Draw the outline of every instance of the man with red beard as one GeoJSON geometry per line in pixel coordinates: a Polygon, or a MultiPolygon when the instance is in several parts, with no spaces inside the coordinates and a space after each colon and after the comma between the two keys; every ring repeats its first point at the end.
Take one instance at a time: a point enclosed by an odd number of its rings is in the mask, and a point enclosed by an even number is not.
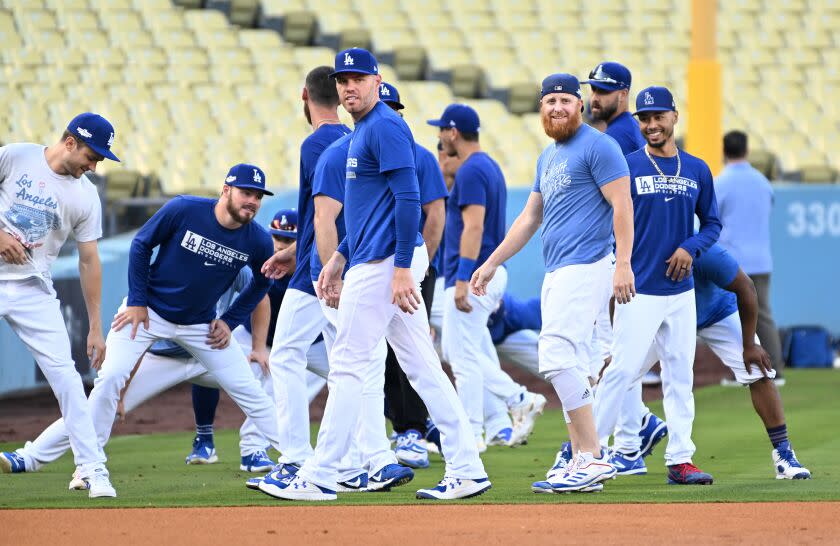
{"type": "Polygon", "coordinates": [[[498,248],[474,274],[471,281],[473,293],[483,294],[499,266],[521,249],[543,224],[542,239],[546,271],[541,298],[543,323],[538,346],[540,372],[552,383],[563,406],[575,456],[570,467],[557,467],[549,471],[547,481],[534,482],[532,490],[543,493],[602,490],[602,482],[616,475],[607,453],[601,450],[592,413],[592,393],[588,379],[589,367],[588,342],[592,335],[598,312],[613,292],[617,304],[627,304],[635,294],[634,276],[630,264],[633,241],[633,213],[627,164],[619,147],[613,139],[582,122],[583,103],[577,78],[568,74],[553,74],[542,82],[541,117],[545,133],[556,141],[547,147],[538,160],[534,188],[525,207],[498,248]],[[613,226],[616,245],[616,268],[610,285],[613,226]]]}

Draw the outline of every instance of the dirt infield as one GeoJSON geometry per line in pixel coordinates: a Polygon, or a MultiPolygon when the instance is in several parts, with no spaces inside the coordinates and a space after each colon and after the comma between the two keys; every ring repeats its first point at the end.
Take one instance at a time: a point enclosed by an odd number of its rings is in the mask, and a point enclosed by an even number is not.
{"type": "Polygon", "coordinates": [[[151,545],[156,544],[351,544],[507,544],[596,543],[693,544],[789,544],[836,543],[840,527],[840,503],[777,503],[769,504],[575,505],[410,506],[302,507],[70,510],[10,510],[0,512],[4,543],[19,546],[42,544],[82,545],[101,544],[151,545]]]}

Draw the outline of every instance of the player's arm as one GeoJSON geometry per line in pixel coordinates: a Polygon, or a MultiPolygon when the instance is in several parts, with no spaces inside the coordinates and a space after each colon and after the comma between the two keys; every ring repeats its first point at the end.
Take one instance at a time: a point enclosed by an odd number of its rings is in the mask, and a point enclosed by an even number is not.
{"type": "Polygon", "coordinates": [[[741,323],[744,363],[749,374],[751,364],[756,364],[765,376],[767,371],[772,370],[771,360],[765,350],[755,343],[758,314],[758,300],[753,281],[739,268],[734,279],[725,289],[736,294],[738,311],[741,323]]]}
{"type": "Polygon", "coordinates": [[[420,218],[419,185],[414,167],[405,167],[385,172],[389,187],[395,198],[395,228],[396,234],[395,265],[392,283],[393,303],[399,306],[402,311],[412,313],[420,307],[421,299],[410,270],[413,257],[420,218]]]}
{"type": "Polygon", "coordinates": [[[268,336],[268,330],[270,322],[271,311],[270,300],[267,294],[257,305],[251,315],[252,350],[249,356],[249,361],[258,363],[264,374],[269,374],[268,353],[266,341],[268,336]]]}
{"type": "Polygon", "coordinates": [[[326,195],[319,194],[314,196],[314,216],[315,238],[318,255],[322,265],[326,264],[337,249],[339,244],[338,237],[338,232],[336,226],[336,220],[341,212],[343,205],[340,201],[326,195]]]}
{"type": "Polygon", "coordinates": [[[471,204],[462,207],[463,230],[461,237],[459,251],[460,255],[458,269],[456,273],[455,300],[457,309],[464,312],[471,312],[472,308],[469,302],[469,282],[475,270],[476,261],[480,253],[486,209],[483,205],[471,204]]]}
{"type": "Polygon", "coordinates": [[[538,191],[532,191],[524,208],[513,223],[510,229],[501,243],[480,268],[473,274],[470,282],[473,293],[479,296],[486,294],[486,288],[498,267],[522,249],[538,230],[543,220],[543,200],[542,193],[538,191]]]}
{"type": "Polygon", "coordinates": [[[96,240],[84,242],[77,242],[79,257],[79,266],[80,282],[88,316],[89,326],[89,331],[87,339],[87,354],[93,369],[98,369],[104,359],[105,353],[105,340],[103,336],[101,318],[101,303],[102,269],[96,240]]]}
{"type": "Polygon", "coordinates": [[[616,247],[616,269],[613,282],[614,286],[614,295],[618,304],[628,303],[636,293],[634,276],[631,265],[631,257],[634,240],[634,216],[633,205],[630,190],[630,181],[629,176],[623,176],[601,186],[601,193],[613,209],[613,218],[616,247]]]}
{"type": "Polygon", "coordinates": [[[695,259],[708,250],[718,240],[722,227],[719,216],[712,175],[707,166],[699,182],[699,192],[695,212],[701,222],[698,232],[693,236],[684,241],[680,247],[686,251],[695,259]]]}
{"type": "Polygon", "coordinates": [[[443,232],[445,223],[445,207],[443,197],[422,205],[422,209],[426,216],[426,220],[423,228],[422,235],[427,248],[430,262],[435,255],[439,247],[443,232]]]}

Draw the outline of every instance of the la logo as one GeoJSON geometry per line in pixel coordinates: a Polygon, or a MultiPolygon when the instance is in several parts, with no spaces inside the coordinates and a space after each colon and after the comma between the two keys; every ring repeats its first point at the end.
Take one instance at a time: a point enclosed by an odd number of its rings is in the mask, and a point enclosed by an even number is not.
{"type": "Polygon", "coordinates": [[[252,169],[254,170],[253,181],[257,183],[261,183],[262,182],[262,178],[259,173],[257,169],[252,169]]]}
{"type": "Polygon", "coordinates": [[[344,65],[346,66],[350,66],[354,65],[354,60],[352,56],[348,53],[345,53],[344,60],[344,65]]]}
{"type": "Polygon", "coordinates": [[[384,84],[380,84],[380,95],[389,96],[390,96],[390,91],[384,84]]]}
{"type": "Polygon", "coordinates": [[[645,94],[644,103],[646,105],[650,105],[654,104],[654,99],[652,95],[648,92],[646,90],[645,94]]]}

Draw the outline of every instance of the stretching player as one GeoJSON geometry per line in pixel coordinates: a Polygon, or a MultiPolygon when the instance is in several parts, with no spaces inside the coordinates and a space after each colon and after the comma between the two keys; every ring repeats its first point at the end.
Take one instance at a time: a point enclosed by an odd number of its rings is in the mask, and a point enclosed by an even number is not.
{"type": "Polygon", "coordinates": [[[663,87],[647,87],[636,98],[637,114],[647,146],[626,157],[630,169],[636,236],[633,251],[633,269],[637,275],[638,295],[630,304],[616,307],[614,322],[613,360],[601,379],[595,403],[595,417],[603,446],[613,431],[626,394],[642,368],[650,345],[656,341],[661,359],[665,415],[668,421],[669,441],[665,452],[669,484],[711,484],[712,476],[699,470],[691,461],[696,448],[690,439],[694,415],[693,376],[696,330],[696,312],[691,269],[693,261],[715,243],[720,231],[711,172],[703,160],[677,149],[673,129],[679,118],[670,91],[663,87]],[[694,214],[700,218],[700,233],[694,234],[694,214]]]}
{"type": "Polygon", "coordinates": [[[318,282],[319,295],[339,311],[336,341],[330,356],[330,390],[315,452],[294,477],[260,484],[260,490],[278,498],[294,500],[336,500],[337,465],[350,446],[352,433],[360,417],[360,393],[373,370],[368,357],[384,336],[396,352],[399,361],[441,431],[447,470],[438,487],[417,491],[418,498],[451,499],[480,495],[491,487],[472,437],[468,420],[453,387],[443,371],[430,339],[427,315],[417,288],[428,267],[428,255],[417,228],[420,220],[419,189],[415,169],[413,138],[405,122],[377,97],[380,78],[376,58],[367,50],[352,48],[336,55],[334,75],[342,104],[356,122],[346,162],[346,191],[344,205],[346,236],[323,269],[318,282]],[[341,277],[345,266],[349,266],[342,285],[341,277]]]}
{"type": "MultiPolygon", "coordinates": [[[[766,352],[759,344],[756,334],[758,311],[757,293],[751,279],[741,270],[734,258],[721,247],[716,244],[694,261],[693,268],[697,314],[697,334],[732,371],[740,384],[749,386],[754,409],[761,419],[773,447],[772,456],[777,479],[810,479],[811,473],[798,462],[789,440],[781,398],[774,381],[776,373],[766,352]]],[[[628,402],[622,409],[618,427],[636,427],[646,408],[638,402],[634,406],[628,402]]],[[[649,351],[643,371],[658,361],[658,350],[655,342],[649,351]]],[[[643,463],[640,469],[628,465],[629,473],[642,474],[646,471],[643,463]]]]}
{"type": "Polygon", "coordinates": [[[627,165],[615,141],[582,122],[583,103],[578,80],[570,74],[554,74],[543,79],[540,112],[545,133],[555,141],[546,148],[537,162],[535,185],[527,203],[500,246],[474,274],[471,282],[474,293],[483,294],[500,265],[521,249],[543,224],[542,236],[546,273],[541,296],[543,322],[539,343],[539,371],[552,383],[562,403],[576,456],[570,468],[550,474],[547,481],[533,483],[534,492],[594,491],[603,489],[601,482],[614,476],[615,470],[601,450],[592,415],[592,393],[589,381],[589,357],[587,345],[592,336],[598,312],[610,295],[610,282],[617,304],[627,304],[635,294],[633,273],[630,263],[633,234],[632,214],[627,165]],[[616,247],[616,270],[611,274],[612,237],[611,217],[614,228],[616,247]]]}
{"type": "MultiPolygon", "coordinates": [[[[26,143],[12,144],[0,148],[0,299],[0,314],[29,349],[56,396],[72,442],[75,462],[83,479],[90,485],[89,497],[116,497],[105,466],[106,456],[96,441],[92,417],[82,384],[71,355],[70,341],[49,272],[50,267],[71,232],[77,241],[80,281],[89,320],[87,353],[95,370],[106,356],[101,323],[101,267],[96,240],[102,236],[101,205],[96,189],[83,173],[96,170],[97,164],[106,158],[120,161],[110,150],[114,137],[114,129],[110,122],[97,114],[82,113],[70,122],[60,141],[49,147],[26,143]]],[[[31,468],[19,453],[0,454],[0,469],[4,472],[25,472],[31,468]]]]}
{"type": "Polygon", "coordinates": [[[481,296],[469,292],[469,280],[476,268],[482,264],[503,239],[505,228],[506,188],[503,174],[497,163],[481,149],[479,141],[480,123],[478,114],[471,107],[461,104],[452,104],[445,109],[441,118],[427,122],[440,129],[439,137],[445,152],[450,155],[456,154],[461,161],[447,205],[444,260],[445,283],[443,327],[441,340],[443,357],[451,365],[458,393],[472,425],[476,443],[480,452],[486,450],[483,425],[485,389],[506,402],[513,420],[513,433],[507,445],[517,445],[526,441],[534,426],[535,419],[543,410],[547,400],[542,395],[531,393],[515,382],[501,369],[487,326],[488,318],[503,296],[507,283],[507,271],[503,266],[481,296]]]}
{"type": "MultiPolygon", "coordinates": [[[[268,369],[268,355],[266,346],[271,347],[276,318],[290,279],[285,277],[271,283],[267,297],[258,306],[251,320],[234,330],[232,334],[242,347],[266,392],[273,398],[273,385],[268,369]],[[259,320],[256,313],[264,308],[265,320],[259,320]],[[256,362],[262,367],[258,370],[252,364],[256,362]]],[[[193,382],[192,399],[196,422],[196,435],[191,452],[186,458],[186,464],[214,464],[218,459],[214,445],[213,426],[220,390],[193,382]]],[[[274,465],[265,452],[268,442],[258,433],[250,420],[246,419],[240,431],[242,457],[241,470],[251,472],[264,472],[272,469],[274,465]]],[[[278,252],[292,245],[297,237],[297,213],[295,209],[283,209],[276,213],[269,228],[274,244],[274,251],[278,252]]],[[[307,354],[308,366],[319,370],[319,374],[307,373],[307,385],[308,397],[311,402],[324,386],[328,367],[325,343],[321,340],[312,345],[307,354]]],[[[233,300],[234,295],[242,290],[250,281],[252,273],[249,267],[242,269],[231,287],[217,306],[219,315],[223,314],[233,300]]],[[[192,359],[191,355],[176,343],[166,340],[154,343],[148,354],[172,358],[192,359]]],[[[132,385],[137,382],[136,375],[132,385]]]]}
{"type": "Polygon", "coordinates": [[[311,281],[309,268],[314,236],[312,182],[316,165],[321,153],[332,143],[352,131],[340,122],[337,111],[339,102],[334,82],[329,77],[332,68],[321,65],[308,73],[302,93],[304,115],[314,131],[301,143],[298,204],[299,232],[296,245],[275,254],[263,268],[263,273],[276,280],[289,272],[292,256],[296,257],[297,268],[292,276],[277,319],[270,359],[271,374],[273,379],[281,454],[280,463],[287,466],[279,471],[287,474],[294,473],[311,454],[309,408],[306,386],[307,350],[323,332],[329,353],[335,332],[322,312],[311,281]]]}

